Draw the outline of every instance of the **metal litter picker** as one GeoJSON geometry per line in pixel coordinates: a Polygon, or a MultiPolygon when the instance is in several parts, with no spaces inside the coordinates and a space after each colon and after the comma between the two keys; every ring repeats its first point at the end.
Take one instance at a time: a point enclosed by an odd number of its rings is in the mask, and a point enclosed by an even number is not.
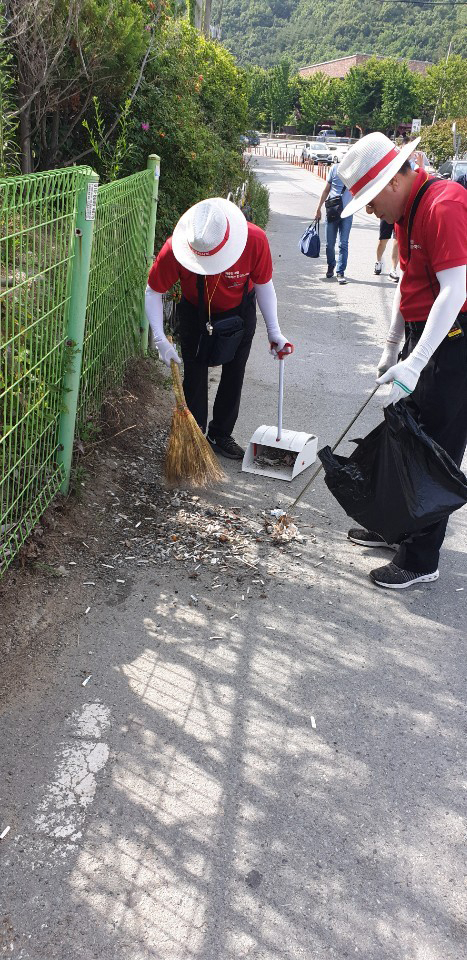
{"type": "Polygon", "coordinates": [[[283,392],[284,388],[284,358],[279,355],[279,379],[278,422],[277,427],[264,425],[257,428],[252,437],[245,452],[242,467],[242,471],[288,481],[292,480],[315,462],[316,458],[318,440],[317,436],[302,432],[282,429],[283,392]]]}
{"type": "MultiPolygon", "coordinates": [[[[274,531],[277,536],[287,536],[293,523],[293,517],[292,512],[323,468],[323,464],[320,463],[309,480],[297,496],[289,508],[289,512],[284,511],[279,509],[271,510],[271,514],[275,516],[276,520],[274,531]]],[[[334,452],[357,419],[379,389],[379,385],[377,385],[366,399],[345,429],[341,434],[331,449],[331,452],[334,452]]]]}
{"type": "MultiPolygon", "coordinates": [[[[358,418],[365,408],[369,403],[379,389],[379,385],[377,385],[366,399],[355,415],[345,429],[341,434],[331,449],[331,452],[334,452],[358,418]]],[[[311,484],[323,468],[323,462],[318,467],[314,472],[310,479],[293,502],[290,508],[291,512],[298,503],[309,488],[311,484]]]]}

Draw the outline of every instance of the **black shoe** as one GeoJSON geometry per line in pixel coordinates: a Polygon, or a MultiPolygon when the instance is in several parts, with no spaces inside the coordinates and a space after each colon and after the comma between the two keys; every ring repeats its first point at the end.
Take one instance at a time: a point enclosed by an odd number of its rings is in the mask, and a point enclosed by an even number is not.
{"type": "Polygon", "coordinates": [[[328,267],[326,274],[326,278],[330,279],[331,278],[334,276],[334,268],[332,268],[328,267]]]}
{"type": "Polygon", "coordinates": [[[384,588],[393,589],[403,589],[418,583],[436,581],[439,577],[439,571],[437,570],[432,573],[422,574],[405,570],[397,566],[392,562],[384,566],[371,571],[369,575],[372,581],[377,585],[384,588]]]}
{"type": "Polygon", "coordinates": [[[386,547],[392,546],[386,542],[382,536],[375,532],[369,531],[363,528],[351,528],[348,533],[348,539],[357,544],[369,547],[377,547],[381,546],[386,547]]]}
{"type": "Polygon", "coordinates": [[[207,438],[214,451],[219,454],[229,459],[236,460],[242,460],[244,456],[245,452],[235,441],[233,437],[213,438],[208,435],[207,438]]]}

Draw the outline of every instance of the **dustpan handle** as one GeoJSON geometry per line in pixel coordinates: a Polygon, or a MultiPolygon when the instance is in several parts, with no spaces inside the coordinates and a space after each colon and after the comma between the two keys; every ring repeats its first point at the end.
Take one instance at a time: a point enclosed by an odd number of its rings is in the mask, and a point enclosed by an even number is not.
{"type": "Polygon", "coordinates": [[[279,362],[279,385],[278,408],[278,418],[277,441],[281,441],[282,429],[282,416],[283,406],[284,372],[284,359],[280,357],[279,362]]]}
{"type": "MultiPolygon", "coordinates": [[[[373,390],[340,436],[331,449],[333,453],[337,447],[353,425],[367,405],[372,399],[379,388],[379,383],[373,390]]],[[[294,508],[308,489],[313,481],[323,468],[323,464],[321,463],[310,479],[291,505],[290,510],[294,508]]]]}

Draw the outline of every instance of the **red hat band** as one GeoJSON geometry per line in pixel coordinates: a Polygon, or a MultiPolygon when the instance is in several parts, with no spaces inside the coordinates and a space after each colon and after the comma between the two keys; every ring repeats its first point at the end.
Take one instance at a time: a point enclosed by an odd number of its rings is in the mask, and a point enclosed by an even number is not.
{"type": "Polygon", "coordinates": [[[383,170],[388,166],[391,161],[397,157],[400,152],[398,148],[393,148],[380,160],[367,171],[354,185],[349,187],[351,193],[354,197],[358,193],[383,170]]]}
{"type": "Polygon", "coordinates": [[[212,256],[221,250],[225,245],[229,237],[230,231],[230,225],[227,219],[227,226],[225,234],[221,242],[214,248],[208,251],[200,251],[191,245],[187,239],[188,245],[193,253],[197,256],[204,257],[212,256]]]}

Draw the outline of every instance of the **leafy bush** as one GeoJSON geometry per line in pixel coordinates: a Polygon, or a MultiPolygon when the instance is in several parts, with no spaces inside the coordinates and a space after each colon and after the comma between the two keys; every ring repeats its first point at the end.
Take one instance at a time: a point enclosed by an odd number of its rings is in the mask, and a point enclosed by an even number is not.
{"type": "Polygon", "coordinates": [[[144,80],[134,102],[127,134],[131,140],[131,157],[123,160],[120,172],[123,176],[145,167],[148,154],[155,153],[161,157],[161,175],[156,233],[156,250],[169,235],[182,213],[194,203],[209,196],[226,196],[229,190],[235,190],[244,178],[242,157],[239,138],[246,127],[246,101],[243,78],[230,55],[220,46],[207,40],[184,20],[168,20],[162,27],[157,56],[148,65],[144,80]]]}
{"type": "MultiPolygon", "coordinates": [[[[422,137],[420,145],[421,147],[433,161],[435,166],[438,166],[453,156],[453,140],[452,125],[454,121],[450,119],[437,122],[432,126],[422,128],[422,137]]],[[[461,138],[460,156],[467,150],[467,117],[456,119],[457,131],[461,138]]]]}
{"type": "Polygon", "coordinates": [[[248,170],[246,182],[245,198],[246,198],[245,206],[248,206],[249,218],[253,222],[265,230],[269,219],[269,192],[267,188],[260,183],[254,172],[248,170]]]}

